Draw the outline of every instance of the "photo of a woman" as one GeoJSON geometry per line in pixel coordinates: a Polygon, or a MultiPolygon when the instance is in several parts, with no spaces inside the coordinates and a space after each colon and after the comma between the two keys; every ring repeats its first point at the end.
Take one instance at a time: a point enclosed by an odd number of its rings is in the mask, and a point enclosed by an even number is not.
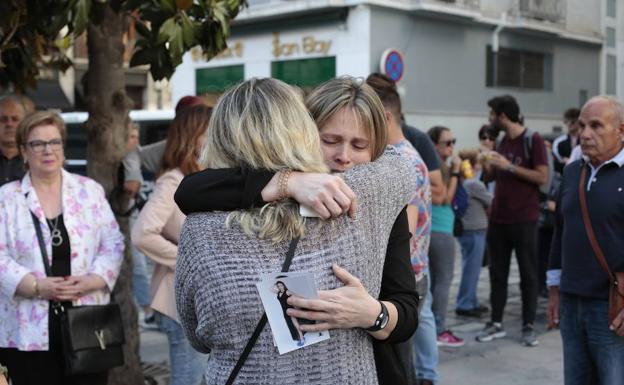
{"type": "Polygon", "coordinates": [[[277,292],[277,299],[279,302],[283,312],[284,317],[292,338],[294,341],[298,341],[297,346],[303,346],[305,343],[305,338],[303,334],[299,329],[299,323],[297,318],[288,315],[287,310],[294,307],[287,303],[288,298],[292,295],[288,290],[287,286],[281,281],[277,281],[275,285],[277,292]]]}

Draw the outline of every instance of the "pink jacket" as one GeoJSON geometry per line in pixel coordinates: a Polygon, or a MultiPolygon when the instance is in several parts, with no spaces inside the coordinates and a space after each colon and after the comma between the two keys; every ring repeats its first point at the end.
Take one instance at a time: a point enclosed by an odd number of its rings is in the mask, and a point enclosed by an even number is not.
{"type": "MultiPolygon", "coordinates": [[[[0,187],[0,347],[11,347],[26,351],[48,351],[48,310],[49,304],[47,300],[16,297],[15,292],[19,283],[29,272],[40,278],[45,278],[45,270],[30,211],[34,213],[41,223],[47,223],[35,190],[31,185],[30,174],[22,179],[0,187]]],[[[99,275],[106,281],[108,288],[88,294],[75,301],[74,306],[109,303],[109,295],[117,279],[123,258],[124,240],[101,186],[93,180],[62,170],[62,202],[64,221],[70,238],[72,275],[79,276],[91,273],[99,275]]],[[[48,257],[51,264],[52,250],[49,228],[44,225],[42,229],[48,257]]]]}
{"type": "Polygon", "coordinates": [[[133,245],[156,263],[151,282],[151,288],[152,308],[173,319],[178,320],[174,296],[174,275],[177,256],[177,245],[180,237],[180,233],[185,217],[174,202],[174,193],[184,176],[180,170],[176,168],[165,173],[157,179],[153,192],[142,210],[132,229],[131,236],[133,245]]]}

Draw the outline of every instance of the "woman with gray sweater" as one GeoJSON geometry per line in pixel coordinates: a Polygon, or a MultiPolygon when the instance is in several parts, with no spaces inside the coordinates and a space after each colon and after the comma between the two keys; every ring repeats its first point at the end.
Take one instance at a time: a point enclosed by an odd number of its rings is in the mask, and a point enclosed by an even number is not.
{"type": "MultiPolygon", "coordinates": [[[[263,312],[255,286],[260,274],[278,272],[285,258],[291,238],[301,237],[296,249],[290,271],[313,273],[319,290],[333,289],[342,285],[335,273],[338,264],[359,278],[358,282],[376,298],[379,293],[386,247],[392,224],[416,188],[416,175],[408,160],[388,149],[377,161],[356,166],[343,174],[346,182],[358,198],[358,211],[354,218],[346,216],[327,221],[299,216],[297,204],[284,199],[259,209],[228,213],[197,213],[189,216],[182,230],[176,273],[176,297],[180,320],[190,342],[198,350],[211,353],[205,377],[208,384],[222,384],[226,382],[263,312]]],[[[319,133],[304,105],[300,94],[288,85],[274,79],[250,79],[225,93],[215,108],[204,150],[206,165],[211,168],[248,166],[281,172],[286,185],[290,171],[327,172],[320,149],[319,133]]],[[[265,327],[237,377],[236,384],[333,384],[377,384],[372,344],[367,332],[361,327],[331,330],[331,339],[279,356],[269,328],[265,327]]],[[[349,115],[351,107],[346,107],[341,116],[349,115]]],[[[388,327],[394,322],[390,316],[388,327]]]]}
{"type": "Polygon", "coordinates": [[[468,207],[463,217],[461,218],[464,230],[462,235],[458,237],[462,254],[462,275],[456,303],[456,314],[469,317],[479,317],[488,310],[485,306],[479,304],[476,293],[486,245],[486,235],[488,224],[487,210],[490,206],[493,196],[482,182],[476,176],[480,175],[481,165],[478,158],[480,152],[476,149],[473,150],[462,150],[459,155],[462,160],[468,160],[475,172],[473,176],[462,183],[469,197],[468,207]]]}

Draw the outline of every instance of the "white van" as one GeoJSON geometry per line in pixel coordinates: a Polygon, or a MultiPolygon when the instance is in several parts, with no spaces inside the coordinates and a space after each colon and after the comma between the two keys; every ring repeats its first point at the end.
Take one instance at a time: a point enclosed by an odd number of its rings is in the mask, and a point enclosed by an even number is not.
{"type": "MultiPolygon", "coordinates": [[[[88,118],[88,112],[68,112],[60,114],[66,125],[67,129],[67,138],[65,150],[66,162],[66,169],[71,172],[86,175],[86,167],[87,133],[83,126],[88,118]]],[[[145,145],[159,141],[166,138],[169,126],[175,115],[174,110],[132,110],[129,114],[131,120],[139,126],[140,130],[140,141],[141,145],[145,145]]]]}

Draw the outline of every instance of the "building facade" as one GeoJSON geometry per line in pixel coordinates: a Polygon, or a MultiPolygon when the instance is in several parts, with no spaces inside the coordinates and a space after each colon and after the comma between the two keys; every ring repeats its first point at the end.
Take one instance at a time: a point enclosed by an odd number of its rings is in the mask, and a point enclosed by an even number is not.
{"type": "Polygon", "coordinates": [[[622,73],[623,28],[617,28],[617,18],[606,19],[615,5],[615,15],[622,18],[622,0],[316,0],[255,0],[234,22],[228,50],[209,62],[205,61],[198,48],[188,52],[171,81],[173,103],[186,94],[203,95],[213,103],[227,87],[243,79],[272,76],[308,89],[326,80],[340,75],[365,76],[380,69],[382,57],[390,50],[399,51],[402,64],[399,85],[406,121],[425,130],[434,125],[447,125],[458,138],[461,147],[476,145],[478,128],[487,120],[487,100],[495,95],[512,94],[518,99],[527,125],[540,132],[561,131],[563,110],[580,106],[591,96],[606,92],[623,94],[622,73]],[[614,33],[615,49],[607,40],[614,33]]]}

